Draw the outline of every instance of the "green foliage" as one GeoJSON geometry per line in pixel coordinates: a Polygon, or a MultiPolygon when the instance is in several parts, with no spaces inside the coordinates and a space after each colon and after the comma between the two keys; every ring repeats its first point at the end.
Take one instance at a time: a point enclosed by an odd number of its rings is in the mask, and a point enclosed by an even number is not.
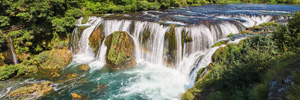
{"type": "Polygon", "coordinates": [[[84,15],[83,14],[83,13],[81,9],[76,8],[74,9],[70,9],[66,11],[66,16],[70,16],[71,17],[72,16],[76,18],[78,18],[84,15]]]}
{"type": "Polygon", "coordinates": [[[202,86],[200,94],[206,99],[232,99],[237,100],[235,99],[241,100],[250,98],[250,94],[255,96],[255,94],[250,92],[251,90],[251,86],[257,82],[261,82],[261,78],[264,74],[271,66],[276,60],[278,52],[277,51],[277,47],[271,37],[271,35],[265,34],[260,34],[262,35],[255,36],[245,40],[239,44],[228,44],[224,47],[220,47],[215,53],[212,58],[214,62],[214,67],[211,68],[206,77],[204,77],[196,83],[196,88],[202,86]],[[215,89],[208,89],[212,87],[215,89]]]}
{"type": "Polygon", "coordinates": [[[2,34],[0,34],[0,52],[3,52],[1,51],[5,48],[6,44],[5,46],[6,42],[6,37],[2,34]]]}
{"type": "Polygon", "coordinates": [[[18,73],[18,66],[12,65],[8,66],[4,66],[0,67],[0,80],[4,80],[10,78],[14,76],[18,73]]]}
{"type": "Polygon", "coordinates": [[[268,98],[269,89],[268,86],[269,88],[268,84],[257,84],[259,85],[255,85],[253,88],[253,90],[249,93],[254,93],[250,96],[249,96],[251,99],[256,100],[264,100],[268,98]]]}
{"type": "Polygon", "coordinates": [[[205,68],[201,68],[197,73],[197,75],[195,81],[196,83],[200,77],[200,76],[205,70],[205,68]]]}
{"type": "Polygon", "coordinates": [[[84,16],[81,22],[81,24],[83,24],[87,23],[87,22],[89,18],[89,16],[84,16]]]}
{"type": "Polygon", "coordinates": [[[300,13],[298,12],[297,12],[292,16],[294,17],[287,22],[289,22],[287,26],[282,25],[275,31],[273,39],[277,42],[277,44],[282,51],[294,50],[298,51],[300,46],[300,23],[300,13]]]}
{"type": "Polygon", "coordinates": [[[225,37],[232,38],[233,38],[234,34],[232,33],[231,33],[225,37]]]}
{"type": "Polygon", "coordinates": [[[10,25],[10,18],[6,16],[0,16],[0,24],[1,22],[0,27],[5,27],[10,25]]]}
{"type": "Polygon", "coordinates": [[[300,99],[299,95],[300,91],[300,85],[299,87],[300,81],[300,77],[299,72],[293,72],[292,75],[293,76],[295,80],[295,84],[293,85],[288,93],[287,98],[290,100],[295,100],[300,99]]]}
{"type": "Polygon", "coordinates": [[[4,80],[8,79],[17,75],[19,76],[25,74],[25,73],[33,71],[32,68],[35,68],[36,70],[36,67],[32,66],[27,67],[21,64],[16,64],[18,65],[7,65],[0,67],[0,80],[4,80]]]}
{"type": "MultiPolygon", "coordinates": [[[[295,71],[299,66],[299,58],[297,55],[299,51],[299,38],[300,28],[299,24],[300,20],[300,16],[299,12],[295,13],[293,18],[289,20],[288,26],[280,26],[276,28],[274,33],[266,34],[261,34],[244,40],[237,45],[233,44],[229,44],[225,47],[220,47],[214,54],[212,58],[215,65],[211,68],[207,68],[211,70],[209,70],[205,77],[196,82],[195,86],[191,89],[189,89],[189,93],[185,93],[184,96],[186,96],[191,93],[194,93],[189,97],[204,99],[220,99],[238,99],[263,100],[267,99],[269,91],[268,85],[271,79],[282,80],[282,77],[286,77],[292,72],[294,77],[298,77],[298,73],[297,71],[295,75],[295,71]],[[201,92],[195,92],[198,90],[202,90],[201,92]]],[[[294,85],[286,97],[290,99],[299,99],[299,89],[298,85],[294,85]]],[[[271,26],[279,26],[275,23],[265,23],[260,25],[260,27],[271,26]]],[[[299,84],[298,78],[295,80],[295,84],[299,84]]],[[[216,43],[216,45],[220,45],[220,43],[216,43]]]]}
{"type": "Polygon", "coordinates": [[[221,46],[221,45],[229,43],[227,42],[229,41],[222,40],[216,43],[212,46],[211,47],[221,46]]]}

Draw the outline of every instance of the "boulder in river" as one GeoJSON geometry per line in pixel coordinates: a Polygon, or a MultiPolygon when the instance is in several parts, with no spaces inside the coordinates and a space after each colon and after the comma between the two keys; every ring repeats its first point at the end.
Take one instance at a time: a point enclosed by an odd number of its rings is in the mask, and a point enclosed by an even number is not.
{"type": "Polygon", "coordinates": [[[110,68],[115,69],[121,69],[134,67],[136,63],[135,59],[134,50],[135,47],[133,39],[131,38],[127,32],[120,31],[116,31],[107,37],[105,41],[105,45],[107,46],[106,58],[107,64],[110,68]]]}
{"type": "Polygon", "coordinates": [[[8,96],[11,97],[26,95],[42,95],[49,94],[52,90],[53,92],[53,89],[51,85],[52,85],[52,83],[48,81],[44,81],[43,83],[36,83],[32,84],[22,87],[19,88],[11,92],[8,96]]]}

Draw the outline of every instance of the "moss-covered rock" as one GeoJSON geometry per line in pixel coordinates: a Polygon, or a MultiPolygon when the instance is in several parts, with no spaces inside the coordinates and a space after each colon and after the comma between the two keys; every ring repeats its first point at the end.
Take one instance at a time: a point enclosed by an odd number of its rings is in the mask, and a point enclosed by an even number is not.
{"type": "Polygon", "coordinates": [[[222,40],[216,43],[212,46],[211,47],[211,48],[223,45],[224,44],[226,44],[230,41],[226,40],[222,40]]]}
{"type": "Polygon", "coordinates": [[[165,47],[166,47],[164,51],[165,55],[167,55],[167,56],[164,60],[170,65],[172,65],[172,66],[169,67],[172,67],[173,66],[173,63],[177,59],[176,54],[177,46],[177,42],[175,34],[175,26],[172,26],[170,30],[165,35],[165,42],[166,40],[165,44],[166,42],[165,47]]]}
{"type": "Polygon", "coordinates": [[[71,96],[72,94],[72,100],[76,100],[81,99],[81,95],[80,95],[76,93],[72,93],[71,96]]]}
{"type": "Polygon", "coordinates": [[[139,41],[142,41],[142,43],[145,43],[150,37],[151,32],[150,34],[150,29],[148,26],[146,29],[145,28],[143,32],[141,36],[140,34],[139,41]]]}
{"type": "Polygon", "coordinates": [[[82,71],[86,71],[90,70],[90,68],[88,64],[83,64],[85,65],[78,66],[77,69],[82,71]]]}
{"type": "Polygon", "coordinates": [[[105,44],[108,48],[106,54],[107,65],[111,68],[115,69],[119,69],[130,68],[135,66],[136,62],[134,58],[135,57],[134,52],[134,48],[135,48],[133,39],[129,36],[127,32],[117,31],[107,37],[105,41],[105,44]]]}
{"type": "Polygon", "coordinates": [[[90,46],[93,48],[95,55],[97,53],[100,45],[103,41],[105,37],[103,30],[103,26],[101,25],[97,27],[92,33],[89,38],[89,42],[90,46]]]}
{"type": "Polygon", "coordinates": [[[48,81],[44,81],[43,83],[36,83],[32,84],[22,87],[19,88],[11,92],[8,96],[11,97],[26,95],[44,95],[49,93],[54,90],[53,89],[52,86],[51,88],[52,83],[48,81]]]}
{"type": "Polygon", "coordinates": [[[84,24],[88,22],[89,16],[84,16],[81,22],[81,24],[84,24]]]}
{"type": "Polygon", "coordinates": [[[182,33],[182,41],[183,43],[192,42],[193,40],[191,36],[190,32],[186,32],[186,30],[183,30],[182,33]]]}
{"type": "Polygon", "coordinates": [[[59,68],[63,68],[65,67],[71,62],[72,58],[72,54],[70,50],[66,49],[53,49],[49,51],[45,51],[41,53],[37,56],[37,60],[39,61],[40,65],[40,67],[46,69],[59,68]]]}

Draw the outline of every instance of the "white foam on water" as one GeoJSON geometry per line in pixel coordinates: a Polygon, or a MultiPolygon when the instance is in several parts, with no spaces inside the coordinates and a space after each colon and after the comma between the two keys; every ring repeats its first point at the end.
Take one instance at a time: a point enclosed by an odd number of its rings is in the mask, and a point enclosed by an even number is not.
{"type": "Polygon", "coordinates": [[[145,63],[142,68],[138,68],[129,72],[125,72],[128,74],[133,74],[135,75],[130,83],[121,90],[125,92],[124,94],[120,94],[117,96],[125,97],[134,95],[139,94],[139,95],[148,99],[156,100],[169,99],[167,100],[174,99],[180,99],[180,94],[184,93],[185,91],[184,86],[187,82],[187,78],[177,70],[164,66],[151,64],[152,63],[145,63]]]}

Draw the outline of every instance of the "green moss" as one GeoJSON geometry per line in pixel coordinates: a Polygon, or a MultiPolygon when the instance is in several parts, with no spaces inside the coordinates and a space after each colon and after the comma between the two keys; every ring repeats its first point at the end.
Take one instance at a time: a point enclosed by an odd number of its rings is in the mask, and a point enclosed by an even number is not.
{"type": "Polygon", "coordinates": [[[204,72],[205,68],[201,68],[198,72],[196,78],[195,77],[195,82],[197,82],[200,77],[200,75],[204,72]]]}
{"type": "Polygon", "coordinates": [[[145,28],[143,32],[141,36],[140,34],[139,40],[143,42],[141,43],[145,43],[150,37],[150,30],[148,26],[146,29],[145,28]]]}
{"type": "Polygon", "coordinates": [[[26,66],[22,64],[19,64],[15,65],[5,65],[1,67],[0,68],[0,80],[5,80],[11,78],[15,76],[20,76],[26,74],[24,73],[29,73],[34,72],[38,69],[37,68],[36,66],[26,66]]]}
{"type": "Polygon", "coordinates": [[[210,47],[212,48],[218,46],[220,46],[224,44],[227,44],[229,42],[226,40],[222,40],[216,43],[212,46],[210,47]]]}
{"type": "Polygon", "coordinates": [[[72,55],[71,51],[70,51],[66,49],[53,49],[49,51],[45,51],[41,53],[38,55],[37,55],[36,59],[39,63],[40,67],[43,68],[47,69],[50,68],[50,69],[53,68],[63,68],[67,66],[70,62],[72,59],[72,55]]]}
{"type": "Polygon", "coordinates": [[[177,42],[175,34],[175,26],[171,26],[171,28],[165,35],[165,40],[168,42],[165,42],[169,44],[166,45],[166,48],[164,52],[167,56],[168,54],[168,56],[165,60],[170,64],[172,64],[172,61],[176,61],[177,57],[176,59],[176,53],[175,55],[177,48],[177,42]]]}
{"type": "Polygon", "coordinates": [[[88,22],[89,16],[84,16],[81,22],[81,24],[84,24],[88,22]]]}
{"type": "Polygon", "coordinates": [[[195,98],[196,97],[192,94],[194,93],[191,93],[191,89],[187,90],[181,97],[181,100],[194,100],[195,98]]]}
{"type": "Polygon", "coordinates": [[[97,27],[92,33],[89,38],[89,45],[92,47],[95,54],[97,53],[101,43],[103,42],[105,37],[104,34],[103,29],[103,25],[101,25],[97,27]]]}
{"type": "Polygon", "coordinates": [[[135,63],[135,61],[133,57],[134,45],[133,41],[130,36],[126,32],[122,32],[116,31],[106,38],[105,43],[105,44],[108,48],[107,53],[107,57],[106,57],[108,64],[111,68],[117,69],[121,69],[130,67],[134,67],[135,63]]]}
{"type": "Polygon", "coordinates": [[[279,24],[275,22],[266,22],[268,23],[263,23],[257,26],[263,27],[266,26],[279,26],[279,24]]]}
{"type": "Polygon", "coordinates": [[[0,80],[5,80],[14,76],[17,75],[19,68],[19,67],[23,67],[24,66],[20,66],[16,65],[17,66],[13,65],[9,65],[11,66],[4,66],[0,67],[0,80]]]}

